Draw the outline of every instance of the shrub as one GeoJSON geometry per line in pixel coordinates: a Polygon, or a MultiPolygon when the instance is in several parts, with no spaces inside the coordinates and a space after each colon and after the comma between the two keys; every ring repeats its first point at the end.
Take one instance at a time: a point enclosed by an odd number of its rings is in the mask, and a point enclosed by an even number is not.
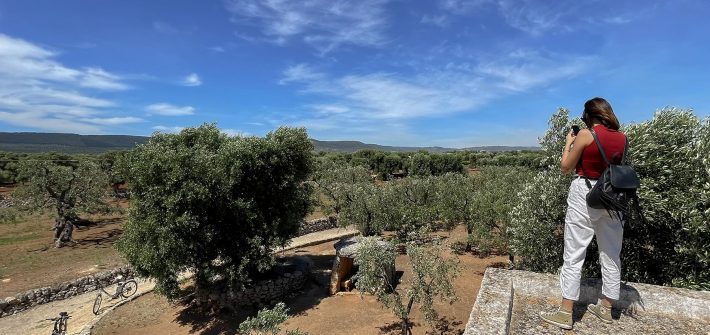
{"type": "Polygon", "coordinates": [[[372,179],[367,170],[361,166],[352,166],[337,160],[327,159],[319,159],[313,177],[313,183],[315,186],[316,195],[322,197],[316,201],[325,212],[331,214],[339,214],[347,200],[352,198],[352,194],[359,184],[372,184],[372,179]]]}
{"type": "Polygon", "coordinates": [[[657,284],[669,284],[704,289],[710,289],[710,183],[710,118],[703,122],[690,111],[673,108],[666,108],[657,112],[652,120],[629,126],[625,130],[629,137],[632,163],[641,179],[639,194],[647,223],[634,222],[626,228],[622,255],[627,279],[657,284]]]}
{"type": "Polygon", "coordinates": [[[468,250],[472,246],[477,246],[478,251],[483,255],[488,255],[494,248],[503,253],[508,251],[508,243],[507,226],[510,221],[512,208],[518,204],[520,200],[517,195],[526,183],[530,182],[534,175],[530,169],[517,167],[501,167],[492,166],[483,168],[474,178],[476,185],[471,198],[470,210],[471,216],[467,223],[467,227],[469,235],[469,240],[468,250]]]}
{"type": "Polygon", "coordinates": [[[569,111],[561,108],[553,114],[549,122],[549,129],[540,140],[543,158],[540,163],[546,168],[539,172],[530,182],[525,184],[517,195],[518,202],[510,212],[510,222],[507,228],[510,252],[514,255],[523,255],[516,262],[518,267],[534,271],[553,272],[557,270],[561,264],[563,245],[564,221],[566,205],[566,200],[570,178],[561,174],[558,167],[565,141],[566,131],[571,125],[568,117],[569,111]]]}
{"type": "Polygon", "coordinates": [[[214,279],[221,277],[230,289],[239,290],[255,275],[270,268],[274,261],[273,249],[286,243],[297,231],[309,208],[310,186],[306,183],[312,170],[312,145],[304,129],[281,128],[262,137],[227,137],[215,125],[204,125],[197,128],[188,128],[177,134],[155,133],[146,144],[140,145],[127,156],[127,178],[131,188],[132,200],[127,223],[117,247],[140,275],[156,278],[158,291],[173,299],[179,292],[177,282],[178,275],[185,270],[193,270],[197,292],[208,292],[215,284],[214,279]]]}
{"type": "Polygon", "coordinates": [[[356,286],[360,292],[374,292],[377,300],[390,309],[401,321],[402,334],[406,335],[411,333],[410,313],[415,303],[419,305],[419,308],[427,322],[432,323],[438,319],[438,314],[433,305],[434,301],[438,299],[452,303],[457,299],[454,291],[453,282],[459,272],[459,264],[457,260],[442,257],[443,250],[440,246],[420,247],[409,244],[407,250],[412,268],[413,275],[405,293],[396,290],[396,283],[386,283],[385,288],[382,287],[382,280],[389,277],[384,274],[395,257],[394,253],[391,249],[382,247],[372,238],[364,238],[361,242],[357,260],[359,268],[356,286]]]}
{"type": "MultiPolygon", "coordinates": [[[[265,308],[257,312],[257,316],[248,318],[239,325],[239,330],[240,334],[249,335],[265,335],[269,334],[276,335],[280,330],[280,326],[288,317],[288,309],[283,302],[279,302],[271,309],[265,308]]],[[[297,329],[295,330],[287,330],[285,335],[306,335],[308,334],[297,329]]]]}
{"type": "MultiPolygon", "coordinates": [[[[706,289],[710,287],[710,257],[707,252],[710,248],[710,173],[709,156],[710,120],[701,121],[691,112],[668,107],[657,112],[652,120],[624,127],[629,139],[631,162],[641,179],[641,187],[638,192],[647,223],[634,220],[625,226],[622,254],[622,278],[632,281],[706,289]]],[[[550,120],[550,128],[541,141],[548,170],[540,172],[519,194],[519,203],[511,211],[511,222],[508,230],[512,253],[523,256],[516,264],[522,268],[537,271],[554,272],[562,263],[564,217],[569,178],[560,174],[557,167],[564,143],[564,134],[570,124],[565,110],[560,110],[550,120]]],[[[593,241],[585,262],[585,275],[599,276],[598,251],[593,241]]]]}
{"type": "Polygon", "coordinates": [[[431,176],[423,178],[406,178],[389,182],[379,186],[368,183],[362,183],[351,185],[352,192],[344,193],[345,199],[339,202],[343,203],[339,218],[340,225],[355,225],[365,236],[378,234],[383,230],[395,231],[400,241],[409,241],[420,240],[429,232],[442,229],[448,230],[471,217],[469,205],[473,196],[473,180],[469,177],[459,174],[450,173],[442,176],[431,176]]]}

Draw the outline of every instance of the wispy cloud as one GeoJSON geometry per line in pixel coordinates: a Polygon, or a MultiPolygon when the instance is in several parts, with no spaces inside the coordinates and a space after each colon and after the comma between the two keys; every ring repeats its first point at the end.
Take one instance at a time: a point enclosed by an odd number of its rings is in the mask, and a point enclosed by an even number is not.
{"type": "Polygon", "coordinates": [[[190,87],[201,86],[202,84],[201,78],[200,78],[198,74],[194,73],[191,73],[181,80],[181,85],[190,87]]]}
{"type": "Polygon", "coordinates": [[[128,90],[130,87],[121,76],[109,72],[99,67],[74,68],[63,65],[56,60],[58,53],[24,40],[0,34],[0,121],[19,126],[55,131],[86,133],[100,133],[103,129],[100,124],[89,120],[109,119],[113,116],[105,116],[107,109],[117,105],[112,101],[94,96],[95,92],[128,90]]]}
{"type": "Polygon", "coordinates": [[[628,16],[621,15],[617,15],[617,16],[608,17],[603,19],[602,21],[606,23],[613,24],[624,24],[628,23],[632,21],[632,18],[628,16]]]}
{"type": "Polygon", "coordinates": [[[439,0],[439,6],[444,12],[456,15],[467,15],[475,12],[486,6],[493,6],[501,17],[509,26],[533,36],[538,36],[551,32],[569,32],[580,27],[580,21],[584,24],[593,23],[622,24],[632,21],[631,13],[620,14],[618,8],[605,8],[605,18],[588,17],[588,12],[600,13],[599,3],[592,0],[562,0],[558,1],[538,0],[439,0]]]}
{"type": "Polygon", "coordinates": [[[190,115],[194,114],[195,108],[191,106],[178,106],[167,103],[155,103],[157,104],[152,104],[145,107],[145,110],[150,113],[159,115],[168,116],[175,116],[190,115]]]}
{"type": "Polygon", "coordinates": [[[493,2],[496,0],[440,0],[439,3],[440,7],[443,9],[459,15],[466,14],[481,5],[487,3],[493,2]]]}
{"type": "Polygon", "coordinates": [[[136,117],[112,117],[108,118],[85,118],[81,119],[82,121],[99,125],[112,126],[143,122],[144,120],[140,118],[136,117]]]}
{"type": "Polygon", "coordinates": [[[167,133],[177,133],[183,130],[186,127],[174,126],[165,126],[160,125],[152,127],[153,130],[162,132],[167,133]]]}
{"type": "Polygon", "coordinates": [[[420,20],[421,23],[429,24],[434,25],[440,27],[445,27],[449,25],[449,20],[447,16],[445,15],[424,15],[420,20]]]}
{"type": "Polygon", "coordinates": [[[324,54],[344,45],[369,46],[382,46],[386,41],[384,31],[388,25],[385,13],[385,6],[390,0],[326,0],[292,1],[274,0],[270,1],[248,0],[228,0],[225,7],[232,15],[232,22],[241,26],[256,26],[263,38],[277,44],[283,44],[296,39],[303,41],[315,47],[320,53],[324,54]]]}
{"type": "Polygon", "coordinates": [[[368,128],[372,131],[386,131],[382,125],[405,124],[411,120],[457,113],[472,112],[496,99],[549,85],[558,80],[570,78],[586,72],[596,59],[587,56],[565,55],[524,50],[517,50],[496,59],[475,64],[452,64],[413,74],[404,74],[380,72],[364,74],[356,74],[334,77],[314,70],[306,64],[295,65],[287,69],[281,82],[299,86],[301,93],[321,97],[322,103],[302,106],[307,112],[303,118],[287,121],[321,129],[333,129],[348,125],[368,128]]]}

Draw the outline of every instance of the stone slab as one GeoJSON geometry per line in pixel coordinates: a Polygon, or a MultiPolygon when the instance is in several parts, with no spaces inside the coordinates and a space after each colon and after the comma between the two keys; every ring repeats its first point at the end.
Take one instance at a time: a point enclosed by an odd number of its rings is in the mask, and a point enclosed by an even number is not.
{"type": "MultiPolygon", "coordinates": [[[[710,292],[635,283],[623,283],[620,298],[614,305],[618,321],[609,326],[599,322],[584,322],[591,315],[584,312],[587,304],[596,302],[601,295],[601,280],[592,278],[581,281],[581,297],[574,308],[578,309],[575,321],[580,321],[578,325],[579,334],[639,334],[638,329],[647,329],[642,333],[665,334],[710,334],[710,292]]],[[[489,268],[486,272],[464,334],[514,334],[522,333],[537,334],[548,333],[552,334],[563,333],[557,328],[545,328],[536,314],[540,311],[551,311],[555,309],[560,300],[559,281],[558,276],[524,271],[489,268]]]]}

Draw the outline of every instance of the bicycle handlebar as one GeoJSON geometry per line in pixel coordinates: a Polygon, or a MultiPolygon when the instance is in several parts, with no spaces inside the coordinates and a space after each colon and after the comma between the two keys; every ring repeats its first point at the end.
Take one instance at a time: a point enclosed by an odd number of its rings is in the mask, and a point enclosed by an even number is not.
{"type": "Polygon", "coordinates": [[[63,319],[68,319],[72,317],[70,316],[67,316],[63,317],[59,317],[47,319],[44,320],[51,321],[57,321],[63,319]]]}

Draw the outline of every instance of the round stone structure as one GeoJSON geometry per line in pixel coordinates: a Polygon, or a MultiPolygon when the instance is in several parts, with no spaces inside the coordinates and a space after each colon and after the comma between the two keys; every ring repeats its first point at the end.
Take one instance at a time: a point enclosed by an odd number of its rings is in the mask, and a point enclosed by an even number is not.
{"type": "MultiPolygon", "coordinates": [[[[355,265],[360,246],[360,241],[362,237],[358,236],[344,238],[333,244],[336,251],[336,256],[334,260],[331,275],[329,294],[333,295],[343,290],[348,290],[352,289],[354,285],[351,279],[357,270],[355,265]]],[[[394,261],[389,265],[385,275],[388,277],[383,279],[383,285],[385,280],[391,283],[395,275],[395,265],[394,261]]],[[[391,243],[379,239],[377,242],[382,248],[392,248],[391,243]]]]}

